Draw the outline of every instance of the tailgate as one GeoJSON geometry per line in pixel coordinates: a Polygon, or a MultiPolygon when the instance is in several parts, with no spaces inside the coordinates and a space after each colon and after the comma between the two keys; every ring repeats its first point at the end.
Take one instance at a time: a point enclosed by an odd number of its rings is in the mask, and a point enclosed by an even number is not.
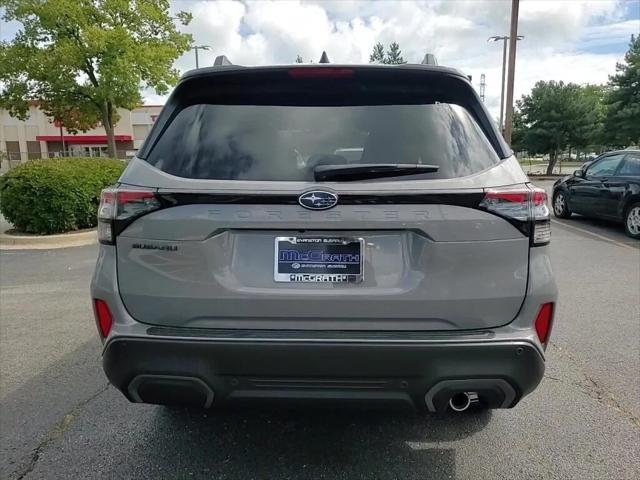
{"type": "Polygon", "coordinates": [[[134,318],[145,323],[175,327],[373,330],[447,330],[488,328],[506,324],[515,317],[526,294],[529,239],[504,219],[483,211],[456,205],[339,205],[328,211],[310,212],[293,205],[250,205],[194,204],[162,209],[139,218],[117,237],[119,290],[126,308],[134,318]],[[326,238],[362,238],[362,280],[354,283],[324,283],[278,282],[273,278],[277,265],[274,247],[277,237],[326,238]]]}

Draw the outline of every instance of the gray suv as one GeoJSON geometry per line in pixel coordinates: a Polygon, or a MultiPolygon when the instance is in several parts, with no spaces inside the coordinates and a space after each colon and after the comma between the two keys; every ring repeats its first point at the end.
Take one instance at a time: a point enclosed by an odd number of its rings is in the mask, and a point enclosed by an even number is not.
{"type": "Polygon", "coordinates": [[[99,253],[91,290],[96,320],[103,343],[103,366],[109,381],[133,402],[218,407],[234,401],[275,399],[400,402],[431,411],[513,407],[540,383],[557,294],[548,253],[550,234],[546,193],[531,185],[465,75],[453,69],[428,65],[310,65],[263,67],[219,66],[187,72],[177,85],[144,144],[114,187],[103,191],[99,211],[99,253]]]}

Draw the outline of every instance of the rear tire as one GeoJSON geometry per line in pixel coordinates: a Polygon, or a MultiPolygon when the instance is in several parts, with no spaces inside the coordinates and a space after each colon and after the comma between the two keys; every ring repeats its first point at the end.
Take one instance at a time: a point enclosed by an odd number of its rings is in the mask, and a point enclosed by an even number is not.
{"type": "Polygon", "coordinates": [[[628,236],[635,239],[640,239],[640,202],[634,202],[627,208],[625,212],[624,219],[625,231],[628,236]]]}
{"type": "Polygon", "coordinates": [[[565,219],[571,217],[572,213],[569,207],[566,193],[560,190],[559,190],[554,193],[552,203],[554,215],[556,217],[565,219]]]}

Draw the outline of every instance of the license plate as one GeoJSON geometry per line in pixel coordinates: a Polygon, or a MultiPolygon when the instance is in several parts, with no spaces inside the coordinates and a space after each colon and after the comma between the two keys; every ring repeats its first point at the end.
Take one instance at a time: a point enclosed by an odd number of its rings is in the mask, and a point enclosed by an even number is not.
{"type": "Polygon", "coordinates": [[[356,283],[363,280],[363,250],[364,240],[360,238],[320,237],[275,237],[274,281],[279,282],[336,283],[356,283]]]}

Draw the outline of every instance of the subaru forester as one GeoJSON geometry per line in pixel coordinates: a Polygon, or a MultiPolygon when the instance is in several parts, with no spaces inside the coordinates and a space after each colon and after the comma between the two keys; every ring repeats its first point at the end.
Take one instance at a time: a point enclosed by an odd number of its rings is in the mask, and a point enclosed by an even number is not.
{"type": "Polygon", "coordinates": [[[541,382],[557,294],[549,256],[550,226],[546,192],[530,183],[466,76],[454,69],[431,65],[313,65],[245,67],[226,64],[187,72],[178,82],[147,138],[114,187],[103,190],[99,210],[99,255],[91,287],[95,317],[103,344],[103,366],[109,381],[132,402],[189,405],[212,408],[242,400],[288,400],[397,402],[430,411],[513,407],[541,382]]]}

